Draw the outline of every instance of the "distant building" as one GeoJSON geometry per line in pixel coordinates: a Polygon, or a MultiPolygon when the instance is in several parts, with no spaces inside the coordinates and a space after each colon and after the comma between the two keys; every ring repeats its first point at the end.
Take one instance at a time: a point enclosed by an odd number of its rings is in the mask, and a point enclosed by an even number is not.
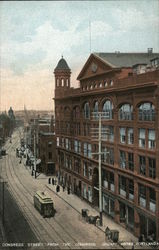
{"type": "Polygon", "coordinates": [[[71,191],[82,197],[93,205],[98,206],[98,156],[91,153],[98,153],[98,142],[93,139],[91,132],[91,128],[98,128],[98,121],[91,113],[101,111],[107,113],[107,118],[102,121],[102,130],[110,132],[103,137],[102,148],[102,185],[103,211],[117,222],[133,231],[138,238],[142,233],[147,237],[151,235],[154,239],[159,240],[159,132],[159,53],[154,53],[150,49],[147,53],[92,53],[84,65],[77,79],[80,81],[80,87],[75,89],[70,86],[70,79],[71,71],[67,63],[64,58],[60,59],[57,66],[54,71],[55,77],[55,126],[57,149],[57,163],[61,181],[71,188],[71,191]]]}
{"type": "Polygon", "coordinates": [[[26,134],[26,141],[32,152],[34,153],[34,135],[35,133],[36,149],[36,158],[39,158],[41,161],[41,163],[38,167],[38,171],[47,174],[55,174],[56,168],[55,170],[56,156],[56,145],[54,129],[54,120],[53,116],[50,118],[41,119],[40,117],[34,119],[30,119],[29,125],[26,129],[27,133],[26,134]]]}

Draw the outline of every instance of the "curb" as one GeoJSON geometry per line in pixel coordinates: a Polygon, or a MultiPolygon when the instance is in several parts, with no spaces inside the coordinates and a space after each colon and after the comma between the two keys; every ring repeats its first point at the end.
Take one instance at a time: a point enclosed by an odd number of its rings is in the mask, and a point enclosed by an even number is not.
{"type": "MultiPolygon", "coordinates": [[[[66,203],[77,212],[81,215],[81,212],[74,207],[69,203],[62,197],[59,195],[57,194],[59,193],[57,193],[46,184],[45,187],[46,185],[46,189],[47,188],[55,194],[66,203]]],[[[96,227],[105,234],[105,232],[100,226],[96,225],[93,225],[96,227]]],[[[115,244],[119,245],[121,248],[125,249],[119,242],[115,244]]],[[[113,241],[109,239],[110,242],[115,243],[113,241]]]]}

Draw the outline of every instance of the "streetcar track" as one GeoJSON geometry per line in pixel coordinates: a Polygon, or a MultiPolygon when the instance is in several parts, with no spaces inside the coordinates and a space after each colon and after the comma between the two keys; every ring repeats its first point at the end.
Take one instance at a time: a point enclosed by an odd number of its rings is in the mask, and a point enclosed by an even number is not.
{"type": "MultiPolygon", "coordinates": [[[[8,170],[11,177],[14,180],[16,188],[13,186],[15,185],[10,182],[12,181],[9,182],[11,190],[12,193],[15,198],[16,195],[16,200],[18,201],[20,195],[22,195],[22,194],[19,195],[18,191],[15,190],[18,189],[19,189],[18,184],[19,183],[24,190],[23,194],[23,205],[19,204],[19,201],[18,204],[23,212],[24,216],[28,218],[26,219],[29,220],[31,227],[34,227],[35,234],[38,235],[38,238],[40,238],[39,236],[45,235],[44,234],[44,233],[41,235],[40,232],[39,230],[38,232],[36,225],[33,225],[36,223],[33,223],[29,216],[36,217],[37,220],[38,218],[38,216],[33,213],[29,205],[29,207],[28,208],[26,201],[28,201],[31,206],[33,206],[33,202],[31,202],[32,199],[34,194],[32,191],[27,188],[19,177],[17,173],[18,169],[14,167],[13,159],[15,150],[14,151],[10,151],[17,145],[19,140],[16,140],[16,142],[8,145],[8,147],[6,148],[9,152],[8,157],[6,155],[6,159],[8,162],[8,170]],[[26,200],[25,202],[24,200],[24,196],[26,200]],[[31,199],[29,198],[30,196],[31,198],[31,199]],[[10,161],[10,165],[9,163],[10,161]],[[27,210],[27,214],[26,212],[27,210]]],[[[53,219],[55,226],[61,228],[62,230],[65,234],[65,238],[69,238],[73,240],[76,244],[77,243],[79,242],[66,230],[65,230],[64,226],[59,223],[55,217],[53,219]]],[[[62,240],[63,243],[68,243],[68,241],[65,241],[61,236],[58,231],[56,231],[53,225],[47,220],[49,219],[44,219],[45,223],[53,230],[60,240],[62,240]]],[[[42,226],[48,237],[48,233],[43,224],[39,222],[42,226]]],[[[75,247],[82,248],[81,246],[73,246],[75,247]]],[[[70,248],[71,248],[68,244],[67,249],[70,248]]],[[[18,165],[18,159],[16,158],[15,158],[17,162],[18,165]]],[[[6,174],[8,177],[8,173],[7,173],[6,174]]],[[[6,173],[7,171],[7,169],[6,167],[6,173]]],[[[8,178],[8,180],[10,180],[9,177],[8,178]]]]}
{"type": "MultiPolygon", "coordinates": [[[[72,237],[72,235],[67,231],[65,229],[57,220],[54,216],[53,220],[57,223],[55,224],[59,224],[57,225],[62,228],[63,231],[67,234],[68,234],[69,238],[71,238],[75,243],[79,243],[74,239],[76,238],[72,237]]],[[[32,199],[34,193],[30,193],[32,192],[25,186],[24,185],[18,177],[18,176],[15,171],[13,167],[14,172],[14,173],[18,179],[20,183],[23,187],[23,189],[24,187],[26,191],[27,189],[27,193],[31,196],[32,199]]],[[[48,224],[49,224],[52,229],[56,231],[52,225],[53,224],[49,223],[50,222],[46,219],[48,224]]],[[[13,162],[12,162],[12,166],[13,166],[13,162]]],[[[63,242],[68,243],[66,241],[63,242]]],[[[11,160],[12,161],[12,158],[11,160]]]]}
{"type": "MultiPolygon", "coordinates": [[[[44,221],[55,231],[58,236],[62,241],[62,242],[67,243],[59,234],[51,224],[46,220],[44,221]]],[[[14,170],[14,168],[13,168],[14,174],[17,178],[22,187],[25,188],[27,190],[28,190],[29,195],[32,197],[32,195],[30,191],[25,187],[24,186],[23,184],[18,177],[14,170]]],[[[70,234],[65,230],[64,229],[57,221],[56,219],[56,223],[62,228],[65,233],[69,235],[70,238],[70,234]]],[[[9,161],[9,157],[11,162],[12,164],[12,168],[13,166],[13,162],[12,161],[11,156],[8,155],[8,166],[10,166],[9,161]]],[[[10,173],[14,180],[14,178],[13,173],[11,173],[11,169],[10,168],[10,173]]],[[[13,148],[13,145],[9,147],[9,149],[13,148]]],[[[26,206],[30,211],[32,215],[33,214],[30,209],[26,206]]],[[[71,236],[72,239],[76,242],[74,238],[71,236]]],[[[16,190],[15,189],[15,188],[12,187],[12,189],[16,190]]],[[[31,205],[33,204],[29,201],[31,205]]],[[[17,187],[17,184],[15,180],[16,185],[17,187]]],[[[17,195],[17,191],[15,191],[16,193],[17,195]]],[[[24,196],[26,197],[25,193],[24,196]]],[[[68,248],[70,248],[69,245],[68,248]]],[[[27,198],[28,200],[28,197],[27,198]]],[[[24,203],[25,205],[25,202],[24,203]]]]}
{"type": "MultiPolygon", "coordinates": [[[[13,166],[13,162],[10,156],[11,163],[12,161],[12,165],[14,172],[14,173],[16,176],[18,180],[25,190],[27,190],[27,193],[30,194],[30,195],[32,199],[33,195],[29,189],[25,186],[24,185],[19,178],[15,171],[13,166]]],[[[70,238],[76,243],[78,243],[72,235],[67,231],[65,229],[57,220],[56,218],[53,218],[56,223],[57,225],[58,223],[58,226],[62,228],[62,229],[69,237],[70,238]]],[[[56,231],[52,225],[52,224],[47,221],[47,222],[54,231],[56,231]]],[[[13,145],[17,144],[16,143],[14,144],[9,148],[13,148],[13,145]]],[[[67,243],[66,241],[65,243],[67,243]]]]}

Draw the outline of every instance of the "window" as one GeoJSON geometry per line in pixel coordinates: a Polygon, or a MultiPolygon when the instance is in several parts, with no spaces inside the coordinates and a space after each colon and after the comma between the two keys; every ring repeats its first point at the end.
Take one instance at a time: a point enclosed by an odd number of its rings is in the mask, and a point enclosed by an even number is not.
{"type": "Polygon", "coordinates": [[[126,141],[126,128],[120,128],[120,143],[124,143],[125,145],[126,141]]]}
{"type": "Polygon", "coordinates": [[[48,142],[48,147],[51,148],[52,146],[52,142],[50,142],[52,141],[48,142]]]}
{"type": "Polygon", "coordinates": [[[154,180],[156,177],[156,160],[152,158],[148,158],[149,166],[149,177],[153,178],[154,180]]]}
{"type": "Polygon", "coordinates": [[[128,144],[133,144],[134,142],[134,137],[133,128],[128,128],[128,144]]]}
{"type": "Polygon", "coordinates": [[[65,147],[65,140],[66,139],[62,138],[62,147],[65,147]]]}
{"type": "Polygon", "coordinates": [[[88,198],[89,202],[92,202],[92,189],[89,185],[88,190],[88,198]]]}
{"type": "Polygon", "coordinates": [[[75,119],[79,119],[80,117],[80,109],[77,105],[73,110],[73,118],[75,119]]]}
{"type": "Polygon", "coordinates": [[[102,157],[102,161],[108,164],[113,165],[114,165],[114,149],[113,148],[103,147],[102,148],[102,153],[103,151],[102,157]]]}
{"type": "Polygon", "coordinates": [[[139,185],[139,203],[141,206],[146,207],[146,187],[140,184],[139,185]]]}
{"type": "Polygon", "coordinates": [[[90,132],[90,124],[86,123],[85,124],[84,122],[83,127],[84,136],[89,136],[90,132]]]}
{"type": "Polygon", "coordinates": [[[150,149],[154,149],[155,147],[155,130],[151,129],[149,129],[148,132],[148,148],[150,149]]]}
{"type": "Polygon", "coordinates": [[[133,109],[132,105],[128,104],[124,104],[124,106],[123,104],[119,110],[119,119],[122,120],[132,120],[133,118],[133,109]]]}
{"type": "Polygon", "coordinates": [[[78,158],[74,158],[74,171],[75,171],[80,174],[81,172],[81,160],[78,158]]]}
{"type": "Polygon", "coordinates": [[[151,103],[144,103],[140,105],[139,108],[139,120],[146,121],[155,121],[155,109],[153,104],[151,103]]]}
{"type": "Polygon", "coordinates": [[[65,164],[66,168],[69,168],[69,157],[67,155],[66,157],[65,160],[66,158],[66,163],[65,164]]]}
{"type": "Polygon", "coordinates": [[[49,160],[53,159],[52,158],[52,152],[49,152],[48,155],[49,160]]]}
{"type": "Polygon", "coordinates": [[[113,105],[111,101],[107,100],[104,104],[103,106],[104,118],[107,119],[113,119],[113,105]]]}
{"type": "Polygon", "coordinates": [[[74,143],[74,150],[75,152],[80,154],[81,152],[81,142],[77,140],[75,140],[74,143]]]}
{"type": "Polygon", "coordinates": [[[88,171],[88,169],[87,162],[84,162],[83,167],[83,176],[86,177],[87,177],[88,171]]]}
{"type": "Polygon", "coordinates": [[[132,200],[134,199],[134,182],[131,180],[129,180],[129,199],[132,200]]]}
{"type": "Polygon", "coordinates": [[[57,77],[57,87],[59,87],[59,79],[57,77]]]}
{"type": "Polygon", "coordinates": [[[132,153],[128,153],[128,166],[129,170],[134,171],[134,154],[132,153]]]}
{"type": "Polygon", "coordinates": [[[155,213],[156,211],[156,193],[154,189],[150,188],[149,189],[149,193],[150,199],[149,208],[151,211],[155,213]]]}
{"type": "Polygon", "coordinates": [[[126,178],[122,176],[119,176],[119,191],[120,195],[124,195],[122,196],[126,197],[126,178]]]}
{"type": "Polygon", "coordinates": [[[102,138],[107,141],[113,142],[114,140],[114,127],[112,126],[102,125],[102,138]]]}
{"type": "Polygon", "coordinates": [[[84,109],[84,117],[85,119],[89,119],[90,117],[90,109],[88,101],[86,104],[85,102],[84,109]]]}
{"type": "Polygon", "coordinates": [[[65,141],[66,148],[67,150],[69,146],[68,143],[68,138],[66,138],[65,141]]]}
{"type": "Polygon", "coordinates": [[[88,167],[88,177],[90,181],[92,178],[92,168],[90,167],[88,167]]]}
{"type": "Polygon", "coordinates": [[[109,179],[108,175],[108,171],[107,171],[104,169],[102,169],[102,179],[103,187],[108,188],[108,179],[109,179]]]}
{"type": "Polygon", "coordinates": [[[144,148],[145,148],[145,129],[141,129],[143,128],[139,129],[139,147],[144,148]]]}
{"type": "Polygon", "coordinates": [[[144,175],[145,177],[146,173],[146,158],[143,156],[139,156],[139,166],[140,174],[144,175]]]}
{"type": "Polygon", "coordinates": [[[104,86],[107,87],[108,86],[108,82],[106,81],[104,81],[104,86]]]}
{"type": "Polygon", "coordinates": [[[113,86],[113,80],[110,80],[110,86],[113,86]]]}
{"type": "Polygon", "coordinates": [[[56,138],[57,147],[59,147],[59,137],[56,138]]]}
{"type": "Polygon", "coordinates": [[[84,156],[91,158],[92,156],[92,148],[91,144],[84,142],[83,146],[84,148],[84,156]]]}
{"type": "Polygon", "coordinates": [[[120,167],[122,168],[126,168],[126,153],[125,152],[120,150],[120,167]]]}
{"type": "Polygon", "coordinates": [[[114,184],[114,175],[111,171],[110,174],[110,190],[114,192],[115,191],[114,184]]]}
{"type": "Polygon", "coordinates": [[[98,103],[97,100],[94,104],[93,112],[93,116],[96,120],[98,117],[98,103]]]}

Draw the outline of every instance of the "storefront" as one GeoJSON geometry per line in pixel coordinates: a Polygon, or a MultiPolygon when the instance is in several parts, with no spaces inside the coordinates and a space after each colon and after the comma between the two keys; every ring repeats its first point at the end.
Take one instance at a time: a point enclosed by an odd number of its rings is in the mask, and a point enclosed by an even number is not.
{"type": "Polygon", "coordinates": [[[124,224],[131,229],[135,228],[134,227],[134,209],[126,204],[120,201],[119,203],[120,207],[120,222],[124,224]]]}
{"type": "Polygon", "coordinates": [[[115,215],[114,208],[115,210],[115,204],[114,199],[106,194],[103,194],[103,211],[112,217],[116,216],[115,215]]]}

